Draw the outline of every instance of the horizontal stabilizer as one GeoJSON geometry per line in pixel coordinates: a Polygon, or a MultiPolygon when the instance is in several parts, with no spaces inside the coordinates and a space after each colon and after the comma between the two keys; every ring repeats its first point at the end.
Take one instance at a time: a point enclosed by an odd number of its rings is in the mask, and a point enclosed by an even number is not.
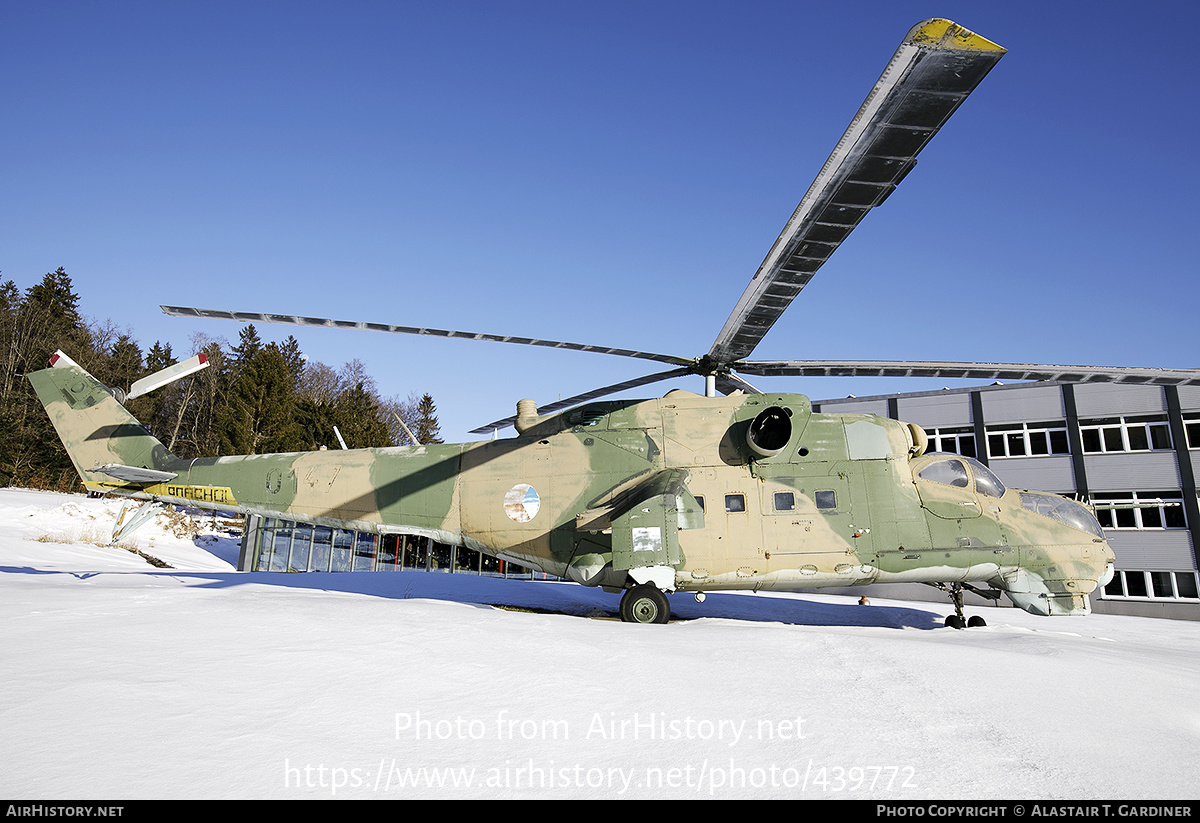
{"type": "Polygon", "coordinates": [[[153,469],[115,464],[95,467],[92,472],[104,474],[126,482],[141,484],[148,484],[169,482],[177,477],[176,473],[160,471],[153,469]]]}

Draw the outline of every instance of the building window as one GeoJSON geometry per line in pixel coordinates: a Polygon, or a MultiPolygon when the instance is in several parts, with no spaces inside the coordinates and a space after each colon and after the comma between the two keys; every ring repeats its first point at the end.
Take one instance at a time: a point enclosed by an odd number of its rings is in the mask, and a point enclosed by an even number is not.
{"type": "Polygon", "coordinates": [[[987,442],[989,458],[1055,455],[1065,455],[1070,453],[1066,426],[1065,422],[1051,422],[1047,423],[1023,423],[991,426],[987,426],[987,442]]]}
{"type": "Polygon", "coordinates": [[[927,448],[927,453],[952,453],[970,457],[977,457],[974,432],[973,428],[966,427],[958,428],[937,428],[925,430],[930,441],[927,448]]]}
{"type": "Polygon", "coordinates": [[[1200,414],[1194,413],[1184,414],[1185,419],[1184,423],[1188,448],[1191,449],[1200,449],[1200,414]]]}
{"type": "Polygon", "coordinates": [[[1183,506],[1183,498],[1181,492],[1108,492],[1091,494],[1097,518],[1104,529],[1132,530],[1182,529],[1187,527],[1183,506]]]}
{"type": "Polygon", "coordinates": [[[1103,588],[1103,599],[1184,600],[1200,600],[1196,572],[1146,571],[1117,571],[1111,581],[1103,588]]]}
{"type": "Polygon", "coordinates": [[[1085,454],[1168,450],[1172,448],[1169,426],[1164,416],[1153,417],[1117,418],[1088,421],[1080,425],[1083,450],[1085,454]]]}

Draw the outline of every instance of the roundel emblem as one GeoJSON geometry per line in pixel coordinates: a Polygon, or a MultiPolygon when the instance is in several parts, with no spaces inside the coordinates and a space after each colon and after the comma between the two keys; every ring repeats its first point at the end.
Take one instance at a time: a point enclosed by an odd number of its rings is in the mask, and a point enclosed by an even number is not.
{"type": "Polygon", "coordinates": [[[534,488],[527,484],[517,484],[508,491],[504,498],[504,509],[507,517],[516,522],[521,523],[530,521],[537,513],[540,507],[540,497],[534,488]]]}

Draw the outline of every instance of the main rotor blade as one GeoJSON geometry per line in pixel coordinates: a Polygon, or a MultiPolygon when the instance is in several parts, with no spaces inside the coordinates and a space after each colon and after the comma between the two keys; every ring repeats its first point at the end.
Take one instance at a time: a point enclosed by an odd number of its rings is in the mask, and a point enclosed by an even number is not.
{"type": "Polygon", "coordinates": [[[714,342],[708,359],[724,365],[748,356],[820,267],[871,209],[881,204],[916,163],[916,156],[1007,50],[947,20],[928,20],[911,29],[759,268],[714,342]]]}
{"type": "Polygon", "coordinates": [[[1160,369],[997,363],[890,361],[745,361],[734,365],[738,372],[766,376],[926,377],[983,380],[1024,380],[1078,383],[1100,382],[1155,385],[1200,385],[1200,370],[1176,369],[1160,369]]]}
{"type": "Polygon", "coordinates": [[[648,352],[575,343],[511,336],[355,321],[347,321],[275,314],[165,306],[160,306],[165,313],[172,316],[211,319],[224,319],[250,323],[258,322],[341,329],[352,329],[414,335],[423,335],[449,338],[509,343],[597,353],[656,361],[680,366],[692,364],[690,359],[648,352]]]}
{"type": "MultiPolygon", "coordinates": [[[[600,388],[552,403],[538,409],[539,415],[550,414],[601,397],[629,389],[695,373],[689,368],[681,368],[649,375],[600,388]]],[[[486,434],[511,425],[516,421],[516,415],[470,430],[471,434],[486,434]]]]}

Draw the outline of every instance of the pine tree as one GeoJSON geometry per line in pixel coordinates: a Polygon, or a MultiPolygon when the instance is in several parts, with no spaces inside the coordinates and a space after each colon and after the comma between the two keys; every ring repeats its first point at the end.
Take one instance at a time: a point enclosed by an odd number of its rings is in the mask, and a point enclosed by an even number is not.
{"type": "Polygon", "coordinates": [[[306,435],[305,442],[302,448],[306,450],[315,450],[322,447],[338,448],[335,431],[334,408],[332,403],[319,403],[308,397],[298,397],[293,412],[294,419],[306,435]]]}
{"type": "Polygon", "coordinates": [[[23,392],[25,381],[20,377],[26,372],[46,367],[53,352],[58,349],[68,352],[74,359],[82,361],[89,359],[91,352],[90,336],[81,321],[78,311],[78,296],[73,292],[70,278],[61,267],[54,272],[47,273],[39,284],[29,288],[23,297],[18,298],[10,283],[2,287],[4,302],[10,307],[6,320],[8,345],[3,366],[3,377],[0,381],[0,398],[7,398],[15,391],[23,392]]]}
{"type": "Polygon", "coordinates": [[[333,417],[348,446],[354,448],[386,447],[392,445],[388,428],[381,419],[379,405],[374,395],[366,390],[361,382],[350,389],[342,392],[333,408],[333,417]]]}
{"type": "Polygon", "coordinates": [[[249,334],[243,332],[241,349],[234,349],[239,358],[220,425],[220,445],[222,454],[253,454],[295,450],[303,447],[308,439],[293,416],[296,399],[292,372],[277,344],[271,343],[256,350],[246,344],[256,338],[251,325],[249,334]]]}
{"type": "Polygon", "coordinates": [[[84,363],[94,359],[91,336],[81,320],[78,309],[79,297],[73,290],[70,276],[61,268],[44,276],[41,282],[30,288],[22,297],[11,282],[0,285],[0,338],[5,344],[0,363],[0,482],[66,489],[77,487],[78,483],[69,459],[29,383],[23,377],[26,372],[47,367],[54,350],[61,349],[84,363]]]}
{"type": "Polygon", "coordinates": [[[136,379],[149,373],[144,367],[141,349],[128,334],[121,334],[109,353],[105,362],[106,367],[102,372],[103,376],[94,375],[107,385],[127,390],[136,379]]]}
{"type": "Polygon", "coordinates": [[[59,267],[55,272],[47,273],[41,282],[28,290],[26,302],[45,311],[51,322],[60,327],[77,328],[82,326],[78,310],[79,296],[73,292],[71,280],[63,268],[59,267]]]}
{"type": "Polygon", "coordinates": [[[418,405],[418,414],[415,427],[413,427],[413,432],[421,444],[443,443],[440,434],[440,426],[436,413],[436,407],[430,394],[423,394],[418,405]]]}
{"type": "Polygon", "coordinates": [[[169,342],[164,344],[159,341],[155,342],[146,354],[146,368],[149,373],[155,372],[176,364],[178,361],[173,355],[171,346],[169,342]]]}
{"type": "Polygon", "coordinates": [[[253,359],[263,347],[263,343],[257,334],[254,324],[249,324],[239,332],[239,344],[231,348],[228,360],[228,367],[236,377],[243,369],[247,368],[253,359]]]}
{"type": "Polygon", "coordinates": [[[305,367],[305,361],[298,343],[290,334],[283,344],[279,344],[277,347],[281,354],[291,376],[294,392],[298,389],[305,367]]]}

